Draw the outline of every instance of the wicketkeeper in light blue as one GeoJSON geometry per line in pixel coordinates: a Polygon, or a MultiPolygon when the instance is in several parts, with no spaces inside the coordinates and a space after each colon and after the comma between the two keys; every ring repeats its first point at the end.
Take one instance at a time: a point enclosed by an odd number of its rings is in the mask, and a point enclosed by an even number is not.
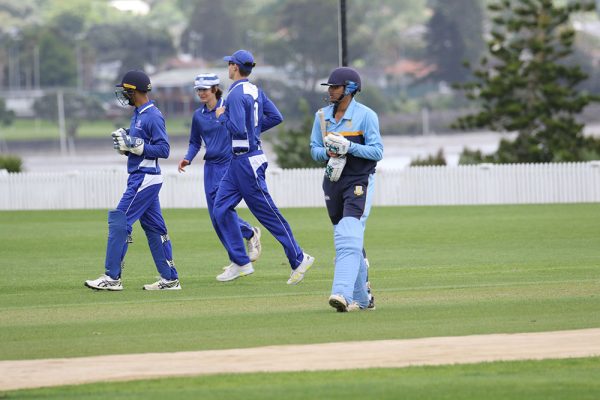
{"type": "Polygon", "coordinates": [[[327,162],[323,184],[325,200],[329,216],[334,226],[334,241],[336,253],[334,277],[329,304],[340,312],[375,309],[374,299],[370,296],[367,285],[367,270],[368,266],[364,252],[364,232],[372,201],[376,163],[383,158],[383,146],[380,135],[378,118],[374,111],[353,99],[361,88],[360,75],[354,70],[347,67],[341,67],[334,70],[330,75],[327,82],[330,104],[317,112],[311,135],[311,155],[316,161],[327,162]]]}
{"type": "Polygon", "coordinates": [[[105,274],[94,280],[85,280],[85,286],[98,290],[119,291],[123,289],[121,278],[124,258],[131,240],[132,224],[139,220],[144,231],[160,278],[157,282],[143,286],[143,290],[177,290],[181,289],[177,271],[173,261],[172,248],[165,222],[163,218],[159,201],[159,194],[163,180],[158,162],[159,158],[169,158],[170,147],[163,116],[153,102],[149,100],[147,92],[151,90],[150,78],[144,72],[134,70],[126,73],[114,92],[122,105],[135,107],[129,129],[120,128],[112,134],[115,150],[128,157],[127,167],[129,175],[125,192],[115,210],[108,211],[109,230],[105,266],[105,274]]]}

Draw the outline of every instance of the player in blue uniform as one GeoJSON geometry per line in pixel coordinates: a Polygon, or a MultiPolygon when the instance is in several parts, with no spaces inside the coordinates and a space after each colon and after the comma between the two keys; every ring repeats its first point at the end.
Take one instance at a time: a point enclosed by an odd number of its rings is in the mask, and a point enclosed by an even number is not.
{"type": "Polygon", "coordinates": [[[380,135],[378,117],[374,111],[353,99],[361,88],[360,75],[354,70],[347,67],[340,67],[331,72],[327,82],[330,105],[317,112],[311,135],[311,155],[316,161],[327,162],[326,174],[323,181],[323,188],[328,214],[334,226],[334,241],[336,253],[334,278],[329,304],[340,312],[368,309],[374,309],[374,301],[370,299],[367,284],[367,263],[363,247],[366,222],[371,208],[376,164],[383,156],[383,146],[380,135]]]}
{"type": "MultiPolygon", "coordinates": [[[[194,82],[194,87],[203,106],[194,111],[191,128],[189,145],[186,155],[180,162],[178,168],[179,172],[185,172],[185,167],[191,163],[199,151],[203,143],[206,150],[204,157],[204,189],[210,218],[217,234],[221,239],[222,235],[214,216],[214,202],[219,185],[229,166],[233,154],[231,150],[231,139],[225,126],[216,120],[215,112],[216,108],[222,106],[224,102],[221,89],[219,88],[220,80],[216,74],[205,73],[197,76],[194,82]]],[[[252,227],[249,223],[238,217],[240,231],[246,242],[249,259],[253,262],[259,258],[261,251],[261,245],[260,240],[261,232],[258,227],[252,227]]]]}
{"type": "Polygon", "coordinates": [[[114,92],[122,106],[135,106],[129,129],[121,128],[112,133],[115,150],[128,157],[127,168],[129,175],[126,189],[115,210],[108,211],[109,230],[105,264],[105,274],[94,280],[85,280],[85,286],[99,290],[119,291],[123,289],[121,278],[124,258],[131,240],[132,224],[139,219],[146,236],[160,278],[157,282],[142,286],[146,290],[177,290],[181,289],[177,271],[173,261],[171,244],[159,202],[159,194],[163,180],[158,162],[159,158],[168,158],[170,149],[164,118],[159,110],[148,97],[148,92],[152,89],[149,77],[141,71],[134,70],[126,73],[114,92]]]}
{"type": "Polygon", "coordinates": [[[220,122],[224,124],[231,136],[231,149],[233,156],[230,165],[219,186],[214,205],[214,214],[222,234],[221,240],[228,253],[231,263],[222,274],[217,276],[218,281],[229,281],[254,272],[252,264],[244,248],[235,207],[243,199],[252,213],[261,223],[282,245],[292,270],[287,283],[293,286],[303,280],[305,274],[314,262],[314,258],[303,251],[296,241],[289,225],[271,198],[266,183],[265,172],[269,164],[261,148],[260,133],[278,125],[283,119],[281,113],[263,91],[248,81],[248,77],[255,65],[253,55],[245,50],[239,50],[223,59],[228,62],[229,78],[233,80],[225,105],[217,109],[216,115],[220,122]]]}

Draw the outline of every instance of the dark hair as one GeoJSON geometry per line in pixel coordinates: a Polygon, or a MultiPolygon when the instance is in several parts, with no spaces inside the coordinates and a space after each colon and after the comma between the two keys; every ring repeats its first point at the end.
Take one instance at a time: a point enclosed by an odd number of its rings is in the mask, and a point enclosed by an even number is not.
{"type": "Polygon", "coordinates": [[[248,70],[241,68],[239,68],[239,72],[240,76],[244,77],[248,77],[251,74],[252,70],[248,70]]]}
{"type": "Polygon", "coordinates": [[[217,100],[221,99],[223,93],[220,87],[216,85],[214,86],[212,86],[212,90],[215,95],[217,100]]]}

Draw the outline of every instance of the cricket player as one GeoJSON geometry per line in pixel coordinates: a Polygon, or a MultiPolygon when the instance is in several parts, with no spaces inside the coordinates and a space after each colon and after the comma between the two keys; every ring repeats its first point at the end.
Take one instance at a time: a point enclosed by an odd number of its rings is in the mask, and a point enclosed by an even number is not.
{"type": "MultiPolygon", "coordinates": [[[[222,178],[229,166],[233,154],[231,150],[231,140],[227,128],[216,120],[215,110],[224,104],[223,94],[219,86],[220,80],[216,74],[205,73],[197,76],[194,81],[194,88],[203,106],[197,109],[193,115],[188,149],[184,158],[179,163],[178,172],[185,172],[185,167],[191,163],[199,151],[203,142],[206,150],[204,157],[204,189],[210,218],[216,233],[221,239],[222,235],[214,216],[214,201],[222,178]]],[[[238,216],[239,228],[245,240],[249,258],[253,262],[259,258],[261,251],[260,237],[261,233],[260,228],[252,226],[238,216]]]]}
{"type": "Polygon", "coordinates": [[[355,100],[354,96],[361,90],[361,79],[356,71],[347,67],[340,67],[332,71],[327,82],[330,105],[317,112],[311,135],[311,154],[314,160],[327,163],[323,186],[327,210],[334,227],[334,243],[336,252],[334,277],[329,304],[339,312],[344,312],[365,309],[374,309],[374,299],[370,298],[367,283],[367,270],[368,266],[364,251],[364,232],[372,201],[376,164],[383,156],[383,146],[380,134],[378,118],[374,111],[355,100]]]}
{"type": "Polygon", "coordinates": [[[249,82],[248,77],[255,65],[253,55],[247,50],[238,50],[231,56],[223,57],[228,63],[229,78],[233,80],[224,106],[217,109],[216,114],[219,121],[225,125],[231,136],[231,150],[233,154],[230,165],[219,186],[214,205],[214,214],[222,234],[221,240],[228,253],[231,263],[222,274],[217,276],[218,281],[229,281],[254,272],[253,266],[245,250],[235,208],[243,198],[252,213],[261,223],[282,245],[292,270],[287,284],[295,285],[302,281],[305,274],[314,262],[314,258],[303,251],[295,240],[291,228],[271,198],[266,183],[265,172],[269,164],[261,148],[260,134],[282,122],[283,117],[277,108],[261,89],[249,82]]]}
{"type": "Polygon", "coordinates": [[[113,146],[119,153],[128,156],[127,168],[129,175],[126,189],[116,209],[108,212],[108,224],[109,230],[105,266],[105,274],[94,280],[85,280],[85,286],[99,290],[119,291],[123,289],[121,278],[124,258],[131,240],[132,225],[139,219],[146,236],[155,265],[161,278],[156,282],[142,286],[144,290],[180,290],[181,287],[173,260],[171,244],[159,202],[159,194],[163,180],[158,162],[159,158],[168,158],[170,149],[164,118],[153,102],[149,100],[148,93],[152,87],[149,77],[143,71],[131,70],[124,75],[120,84],[116,85],[115,94],[121,105],[134,107],[129,129],[120,128],[112,133],[113,146]]]}

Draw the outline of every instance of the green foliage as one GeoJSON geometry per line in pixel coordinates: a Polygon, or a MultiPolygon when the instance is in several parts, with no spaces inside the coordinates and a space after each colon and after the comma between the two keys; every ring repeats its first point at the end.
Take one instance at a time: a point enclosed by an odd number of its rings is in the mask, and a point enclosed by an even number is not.
{"type": "Polygon", "coordinates": [[[158,65],[164,59],[175,54],[175,48],[169,33],[162,29],[147,28],[141,29],[134,24],[112,23],[103,23],[91,27],[86,35],[86,40],[96,56],[97,61],[104,62],[118,60],[122,62],[118,77],[122,76],[127,70],[136,69],[143,69],[146,64],[158,65]]]}
{"type": "Polygon", "coordinates": [[[390,111],[391,107],[390,103],[382,91],[377,87],[364,85],[359,94],[357,100],[369,107],[379,114],[384,114],[390,111]]]}
{"type": "Polygon", "coordinates": [[[275,138],[269,137],[269,139],[273,144],[273,148],[276,154],[277,160],[277,164],[282,168],[314,168],[320,165],[312,159],[310,152],[310,138],[314,121],[314,117],[308,110],[308,103],[301,98],[299,108],[303,111],[304,117],[302,124],[297,128],[293,128],[280,131],[275,138]]]}
{"type": "Polygon", "coordinates": [[[212,61],[222,61],[223,56],[231,54],[239,48],[239,42],[240,20],[236,20],[234,12],[237,8],[231,1],[223,0],[217,2],[208,0],[202,0],[196,2],[193,10],[189,17],[188,25],[182,35],[182,46],[185,51],[195,57],[200,57],[212,61]],[[227,34],[223,35],[223,29],[227,29],[227,34]]]}
{"type": "Polygon", "coordinates": [[[40,85],[53,87],[62,86],[75,86],[77,79],[77,75],[76,54],[73,46],[50,30],[44,30],[40,37],[40,70],[44,72],[40,74],[40,85]]]}
{"type": "Polygon", "coordinates": [[[503,139],[497,152],[492,158],[496,162],[539,162],[578,161],[587,157],[581,124],[575,118],[586,106],[597,99],[578,90],[578,85],[588,77],[578,65],[568,65],[564,61],[571,53],[575,32],[567,23],[572,12],[593,10],[593,3],[581,1],[571,2],[564,6],[555,6],[552,1],[542,0],[517,1],[505,0],[493,3],[488,7],[494,15],[491,38],[488,42],[489,59],[482,59],[481,68],[473,70],[477,80],[459,85],[469,99],[478,101],[481,108],[480,112],[459,118],[452,127],[461,129],[488,128],[499,131],[515,131],[519,133],[514,143],[503,139]]]}
{"type": "MultiPolygon", "coordinates": [[[[98,120],[104,118],[104,110],[100,101],[94,97],[76,92],[68,91],[63,94],[65,117],[81,120],[98,120]]],[[[56,121],[58,118],[58,101],[56,93],[49,93],[34,102],[34,109],[37,116],[44,119],[56,121]]]]}
{"type": "Polygon", "coordinates": [[[338,44],[337,5],[337,0],[322,0],[317,8],[313,0],[296,0],[283,2],[277,6],[271,33],[265,37],[264,46],[265,61],[275,66],[289,66],[293,73],[292,77],[303,86],[305,90],[314,91],[318,80],[328,76],[330,72],[338,63],[338,44]]]}
{"type": "Polygon", "coordinates": [[[441,147],[435,155],[430,155],[423,159],[419,157],[416,159],[411,161],[410,166],[443,166],[447,165],[443,150],[441,147]]]}
{"type": "Polygon", "coordinates": [[[0,154],[0,170],[5,169],[9,172],[13,173],[17,173],[22,171],[22,161],[20,157],[15,155],[6,155],[0,154]]]}
{"type": "Polygon", "coordinates": [[[464,82],[470,75],[469,71],[462,66],[464,62],[470,63],[477,60],[484,48],[483,35],[483,12],[480,0],[454,0],[450,2],[444,1],[437,1],[433,8],[433,15],[427,23],[427,56],[437,69],[430,75],[435,79],[450,82],[464,82]]]}
{"type": "Polygon", "coordinates": [[[471,150],[467,148],[464,148],[459,158],[458,165],[471,165],[478,164],[486,162],[489,162],[480,150],[471,150]]]}
{"type": "MultiPolygon", "coordinates": [[[[63,94],[64,110],[67,135],[71,137],[76,137],[80,125],[83,121],[96,120],[102,119],[105,115],[104,110],[100,101],[94,97],[76,92],[67,92],[63,94]]],[[[53,121],[58,120],[58,100],[56,92],[45,95],[34,102],[34,110],[37,116],[41,118],[53,121]]]]}

